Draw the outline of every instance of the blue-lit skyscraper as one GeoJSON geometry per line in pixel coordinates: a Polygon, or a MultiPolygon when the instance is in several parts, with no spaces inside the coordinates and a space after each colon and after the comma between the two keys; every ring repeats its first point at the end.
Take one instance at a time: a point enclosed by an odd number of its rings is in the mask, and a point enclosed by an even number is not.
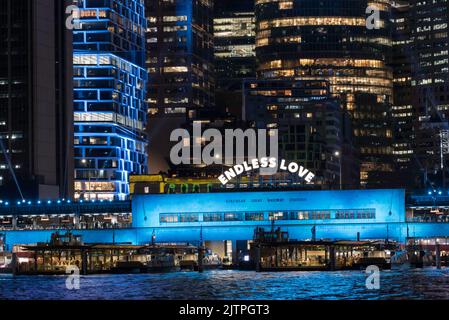
{"type": "Polygon", "coordinates": [[[79,12],[74,23],[79,23],[73,34],[74,55],[73,59],[74,69],[74,116],[75,190],[75,199],[124,199],[129,193],[129,175],[147,173],[147,138],[145,134],[146,116],[146,105],[145,101],[147,73],[144,67],[145,55],[145,32],[146,24],[143,0],[78,0],[79,12]]]}

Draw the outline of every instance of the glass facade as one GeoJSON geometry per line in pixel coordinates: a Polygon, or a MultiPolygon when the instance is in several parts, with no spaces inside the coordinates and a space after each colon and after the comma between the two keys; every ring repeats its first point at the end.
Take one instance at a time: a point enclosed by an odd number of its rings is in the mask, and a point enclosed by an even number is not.
{"type": "Polygon", "coordinates": [[[14,200],[23,197],[27,199],[45,199],[66,198],[71,196],[73,183],[72,128],[71,49],[71,31],[65,28],[65,10],[68,0],[53,1],[49,0],[36,1],[30,0],[2,0],[0,5],[0,142],[4,146],[0,148],[0,198],[14,200]],[[16,186],[14,175],[16,176],[20,189],[16,186]],[[8,155],[9,161],[4,157],[4,153],[8,155]]]}
{"type": "MultiPolygon", "coordinates": [[[[19,177],[31,174],[27,169],[31,167],[32,157],[26,152],[30,147],[32,134],[29,130],[28,116],[30,107],[28,103],[32,87],[28,77],[31,72],[32,66],[24,62],[32,59],[32,53],[29,49],[28,42],[24,40],[31,38],[29,22],[25,13],[32,12],[32,4],[27,1],[9,1],[1,1],[0,13],[1,29],[2,34],[14,33],[17,37],[25,41],[9,41],[7,37],[1,37],[2,58],[0,62],[1,77],[0,82],[0,138],[4,144],[14,169],[19,177]]],[[[2,150],[0,148],[0,186],[10,184],[10,189],[15,189],[8,165],[3,156],[2,150]]]]}
{"type": "Polygon", "coordinates": [[[241,78],[253,78],[255,75],[255,26],[254,7],[252,1],[223,1],[215,4],[214,27],[214,45],[215,67],[218,89],[227,88],[235,84],[229,81],[236,81],[236,87],[231,89],[241,89],[241,78]]]}
{"type": "Polygon", "coordinates": [[[392,152],[391,106],[393,93],[392,72],[388,64],[392,44],[390,22],[390,5],[388,0],[351,0],[341,1],[327,0],[318,2],[314,0],[256,0],[256,54],[258,61],[257,75],[261,78],[300,78],[304,80],[324,79],[329,81],[332,94],[340,97],[351,116],[356,143],[360,146],[361,165],[360,170],[360,179],[362,184],[381,184],[386,176],[393,171],[392,152]],[[375,6],[380,12],[378,28],[368,29],[366,20],[369,16],[365,13],[368,6],[375,6]]]}
{"type": "Polygon", "coordinates": [[[318,220],[341,219],[376,219],[375,209],[348,209],[346,210],[308,210],[292,211],[258,212],[206,213],[200,213],[160,214],[160,224],[173,223],[204,222],[242,221],[260,221],[283,220],[318,220]]]}
{"type": "Polygon", "coordinates": [[[240,120],[242,116],[242,97],[241,93],[242,87],[242,80],[245,78],[254,78],[256,71],[255,42],[255,25],[254,4],[254,0],[229,0],[227,1],[215,1],[214,6],[214,57],[216,84],[216,108],[222,112],[228,112],[240,120]]]}
{"type": "MultiPolygon", "coordinates": [[[[300,163],[316,173],[315,184],[320,184],[338,188],[340,183],[340,176],[342,176],[340,157],[335,156],[336,151],[340,153],[346,163],[352,163],[352,155],[344,148],[351,145],[351,134],[348,126],[349,118],[347,112],[343,110],[339,101],[331,96],[329,82],[322,80],[314,80],[302,81],[292,78],[259,80],[249,80],[244,82],[244,95],[245,117],[256,128],[278,129],[279,141],[279,158],[300,163]]],[[[345,185],[353,187],[358,185],[358,178],[348,173],[342,181],[345,185]]],[[[359,168],[351,165],[351,170],[359,168]]],[[[298,178],[297,175],[290,175],[294,178],[298,178]]]]}
{"type": "MultiPolygon", "coordinates": [[[[392,107],[392,114],[396,124],[394,137],[395,138],[393,151],[398,170],[410,174],[412,169],[416,164],[414,160],[413,145],[413,139],[409,138],[414,135],[413,128],[413,117],[414,115],[412,103],[411,86],[411,61],[410,50],[411,46],[409,34],[410,30],[410,13],[408,1],[397,1],[392,4],[392,15],[393,31],[392,35],[393,45],[393,56],[392,60],[394,93],[394,103],[392,107]]],[[[412,182],[401,177],[404,181],[404,185],[412,185],[412,182]]]]}
{"type": "Polygon", "coordinates": [[[411,62],[411,81],[413,98],[412,102],[415,115],[415,140],[414,151],[418,160],[419,166],[416,174],[420,179],[419,187],[427,188],[431,185],[447,186],[446,180],[449,176],[447,170],[448,160],[446,147],[440,148],[444,136],[448,137],[449,97],[449,31],[448,27],[449,15],[449,4],[447,0],[435,0],[433,1],[410,1],[409,15],[410,19],[410,53],[413,58],[411,62]]]}
{"type": "Polygon", "coordinates": [[[78,20],[82,28],[74,31],[74,54],[73,58],[74,70],[75,176],[75,199],[125,199],[129,193],[129,174],[145,174],[147,170],[147,138],[145,132],[147,107],[145,103],[147,74],[143,67],[145,54],[145,38],[146,22],[144,12],[144,4],[142,0],[125,1],[107,0],[81,0],[77,3],[80,8],[78,20]]]}
{"type": "Polygon", "coordinates": [[[214,89],[215,83],[213,75],[213,2],[209,0],[172,0],[170,1],[146,1],[146,10],[148,23],[147,34],[147,60],[146,64],[150,79],[148,83],[148,99],[150,116],[186,116],[194,118],[198,109],[209,108],[214,105],[214,89]]]}

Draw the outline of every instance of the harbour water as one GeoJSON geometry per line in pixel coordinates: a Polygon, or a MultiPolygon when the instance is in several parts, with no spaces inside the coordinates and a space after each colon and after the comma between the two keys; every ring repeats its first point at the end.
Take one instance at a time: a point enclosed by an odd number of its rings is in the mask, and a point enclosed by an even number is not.
{"type": "Polygon", "coordinates": [[[297,272],[259,273],[248,271],[235,271],[227,270],[207,271],[203,273],[189,272],[129,275],[94,275],[80,277],[80,290],[67,290],[65,276],[24,276],[0,275],[0,299],[9,299],[76,300],[93,299],[116,300],[120,299],[133,300],[164,299],[231,299],[273,299],[292,300],[312,299],[316,300],[343,299],[367,299],[371,300],[386,299],[449,299],[449,268],[438,269],[433,268],[380,271],[380,290],[368,290],[365,284],[367,275],[362,271],[316,272],[297,272]]]}

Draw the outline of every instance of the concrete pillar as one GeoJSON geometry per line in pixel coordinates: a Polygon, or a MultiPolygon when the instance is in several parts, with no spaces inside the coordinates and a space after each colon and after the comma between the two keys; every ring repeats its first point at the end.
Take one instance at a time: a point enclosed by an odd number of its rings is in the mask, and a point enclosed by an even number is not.
{"type": "Polygon", "coordinates": [[[88,259],[87,252],[84,250],[81,251],[82,263],[82,275],[87,275],[88,270],[88,259]]]}
{"type": "Polygon", "coordinates": [[[274,259],[275,267],[279,267],[279,260],[278,247],[276,247],[275,250],[274,259]]]}
{"type": "Polygon", "coordinates": [[[80,217],[77,213],[74,218],[74,223],[75,229],[81,229],[80,222],[80,217]]]}
{"type": "Polygon", "coordinates": [[[238,266],[238,257],[237,242],[236,240],[232,240],[232,263],[233,265],[238,266]]]}
{"type": "Polygon", "coordinates": [[[260,244],[256,244],[258,245],[255,245],[255,266],[256,272],[260,272],[261,268],[261,261],[260,263],[261,255],[261,249],[260,244]]]}
{"type": "Polygon", "coordinates": [[[435,247],[436,261],[436,265],[437,269],[441,269],[441,255],[440,244],[438,243],[436,243],[435,247]]]}
{"type": "Polygon", "coordinates": [[[11,263],[12,271],[13,275],[16,275],[18,270],[18,266],[17,253],[13,252],[12,255],[12,259],[11,263]]]}
{"type": "Polygon", "coordinates": [[[336,259],[335,248],[334,246],[330,246],[329,251],[329,262],[330,270],[333,271],[336,269],[336,259]]]}
{"type": "Polygon", "coordinates": [[[203,246],[199,246],[201,247],[198,247],[198,272],[200,272],[200,273],[204,271],[203,266],[203,261],[205,248],[203,246]]]}
{"type": "Polygon", "coordinates": [[[34,271],[37,272],[38,270],[38,252],[36,249],[34,252],[34,271]]]}

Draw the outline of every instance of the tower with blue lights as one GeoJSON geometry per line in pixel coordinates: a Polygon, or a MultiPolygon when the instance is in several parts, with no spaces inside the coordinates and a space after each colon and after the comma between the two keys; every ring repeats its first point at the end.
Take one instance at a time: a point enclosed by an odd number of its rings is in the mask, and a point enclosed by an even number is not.
{"type": "Polygon", "coordinates": [[[74,146],[75,168],[75,199],[87,199],[124,200],[129,193],[129,174],[145,174],[147,170],[147,138],[145,131],[147,110],[145,101],[147,74],[144,67],[145,57],[145,34],[146,24],[143,0],[78,0],[79,11],[75,15],[75,28],[73,33],[74,97],[74,146]]]}

